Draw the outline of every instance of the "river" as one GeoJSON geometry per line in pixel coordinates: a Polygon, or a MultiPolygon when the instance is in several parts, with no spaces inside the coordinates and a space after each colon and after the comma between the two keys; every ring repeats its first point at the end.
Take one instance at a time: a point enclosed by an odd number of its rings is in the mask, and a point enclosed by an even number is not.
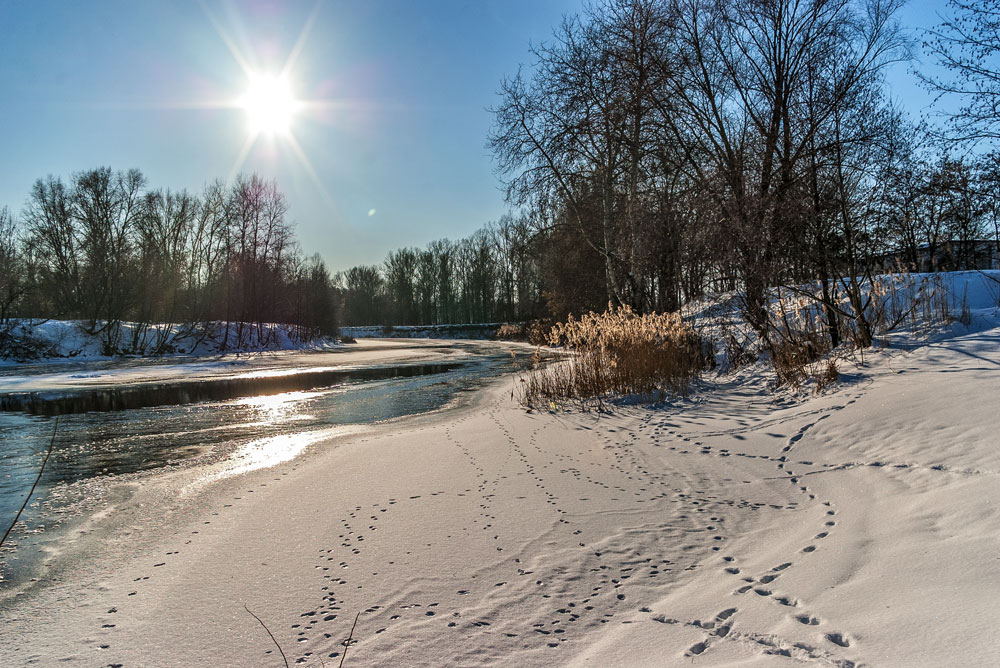
{"type": "Polygon", "coordinates": [[[6,530],[31,487],[51,440],[53,451],[29,505],[0,556],[0,581],[14,582],[37,575],[41,555],[64,527],[100,507],[103,493],[117,482],[222,461],[233,474],[288,459],[341,426],[373,423],[442,408],[488,380],[527,363],[526,348],[484,342],[366,341],[344,350],[222,356],[210,360],[194,358],[50,363],[0,368],[0,402],[6,401],[0,420],[0,530],[6,530]],[[92,410],[123,405],[121,410],[92,410]]]}

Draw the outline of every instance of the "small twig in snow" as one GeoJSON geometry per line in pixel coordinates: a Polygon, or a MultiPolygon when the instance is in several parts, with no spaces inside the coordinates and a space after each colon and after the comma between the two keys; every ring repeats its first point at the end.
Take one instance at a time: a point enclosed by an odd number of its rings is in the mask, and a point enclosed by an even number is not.
{"type": "Polygon", "coordinates": [[[272,641],[278,649],[284,662],[286,668],[290,668],[287,659],[280,645],[271,632],[265,623],[244,604],[245,610],[260,623],[270,637],[272,641]]]}
{"type": "Polygon", "coordinates": [[[344,663],[348,649],[353,639],[353,634],[356,627],[357,622],[360,616],[360,611],[356,616],[356,617],[348,638],[345,642],[344,647],[344,651],[341,660],[339,668],[343,668],[344,663]]]}

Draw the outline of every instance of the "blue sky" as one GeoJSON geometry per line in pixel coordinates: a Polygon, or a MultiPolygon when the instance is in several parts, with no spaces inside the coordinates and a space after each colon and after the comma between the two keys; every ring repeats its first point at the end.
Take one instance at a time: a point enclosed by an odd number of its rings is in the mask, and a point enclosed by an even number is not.
{"type": "MultiPolygon", "coordinates": [[[[333,269],[381,261],[389,249],[467,235],[506,210],[486,142],[498,82],[529,60],[528,42],[546,39],[563,14],[579,11],[581,0],[395,0],[280,2],[273,0],[241,2],[65,2],[0,0],[0,203],[19,211],[34,179],[50,174],[66,177],[76,171],[103,165],[142,169],[152,186],[199,191],[207,181],[232,175],[247,139],[245,113],[233,105],[248,84],[233,49],[258,70],[276,72],[282,68],[314,11],[314,19],[290,74],[295,95],[302,100],[326,100],[326,107],[298,113],[292,131],[309,167],[285,140],[259,137],[240,167],[276,180],[287,197],[303,250],[322,254],[333,269]]],[[[894,94],[917,117],[929,98],[912,82],[906,67],[895,67],[889,83],[894,94]]],[[[932,26],[944,2],[910,4],[900,17],[909,26],[932,26]]]]}

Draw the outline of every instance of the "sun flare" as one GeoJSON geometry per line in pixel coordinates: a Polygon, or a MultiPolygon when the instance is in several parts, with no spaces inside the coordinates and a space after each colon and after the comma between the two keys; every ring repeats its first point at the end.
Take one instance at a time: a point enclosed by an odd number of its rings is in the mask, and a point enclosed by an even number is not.
{"type": "Polygon", "coordinates": [[[283,64],[273,60],[261,61],[254,52],[243,52],[238,45],[241,41],[238,16],[233,29],[203,6],[206,14],[222,41],[226,45],[243,75],[244,89],[242,95],[227,97],[219,107],[243,112],[246,125],[246,136],[234,160],[227,182],[232,182],[241,171],[257,147],[263,145],[265,152],[261,157],[276,159],[282,156],[292,156],[313,181],[328,204],[336,206],[303,147],[296,136],[300,123],[313,124],[319,118],[327,118],[322,112],[342,107],[343,103],[336,100],[300,98],[298,87],[302,82],[294,74],[305,44],[323,3],[319,0],[314,7],[283,64]]]}
{"type": "Polygon", "coordinates": [[[249,84],[245,93],[239,101],[239,105],[244,109],[247,115],[248,129],[252,136],[263,134],[270,136],[289,134],[294,116],[299,106],[288,80],[284,77],[262,74],[252,74],[249,78],[249,84]]]}

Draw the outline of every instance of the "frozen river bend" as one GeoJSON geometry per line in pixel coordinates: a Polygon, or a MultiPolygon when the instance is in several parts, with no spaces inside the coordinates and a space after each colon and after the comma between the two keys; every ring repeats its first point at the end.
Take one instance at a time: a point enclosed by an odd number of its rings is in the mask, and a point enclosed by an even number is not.
{"type": "Polygon", "coordinates": [[[12,538],[0,551],[0,600],[44,573],[44,567],[62,554],[78,523],[112,503],[123,504],[131,492],[166,470],[197,469],[190,475],[232,475],[293,458],[306,447],[361,425],[434,410],[457,403],[488,379],[508,372],[531,352],[522,347],[481,342],[365,341],[356,345],[301,351],[105,361],[60,361],[0,368],[0,518],[14,517],[34,479],[51,440],[52,453],[32,502],[12,538]]]}
{"type": "Polygon", "coordinates": [[[291,460],[236,476],[192,478],[190,469],[151,477],[120,507],[113,502],[66,542],[75,558],[33,587],[0,603],[0,664],[108,666],[283,666],[278,649],[244,605],[267,624],[291,665],[337,665],[356,614],[360,613],[347,666],[667,666],[896,666],[993,665],[1000,660],[992,626],[1000,597],[1000,458],[995,401],[1000,385],[1000,331],[991,328],[906,352],[881,353],[864,370],[846,369],[845,382],[821,397],[779,403],[753,383],[731,381],[661,408],[617,408],[614,414],[526,413],[512,401],[510,379],[494,383],[465,405],[331,435],[291,460]]]}
{"type": "Polygon", "coordinates": [[[363,340],[360,344],[320,349],[219,355],[215,357],[177,356],[157,358],[135,358],[124,361],[88,361],[56,360],[33,364],[14,364],[0,367],[0,411],[21,411],[33,414],[54,415],[184,404],[325,387],[338,384],[393,377],[394,369],[427,365],[429,373],[447,370],[447,365],[463,361],[470,354],[484,354],[484,346],[473,343],[418,341],[363,340]]]}

